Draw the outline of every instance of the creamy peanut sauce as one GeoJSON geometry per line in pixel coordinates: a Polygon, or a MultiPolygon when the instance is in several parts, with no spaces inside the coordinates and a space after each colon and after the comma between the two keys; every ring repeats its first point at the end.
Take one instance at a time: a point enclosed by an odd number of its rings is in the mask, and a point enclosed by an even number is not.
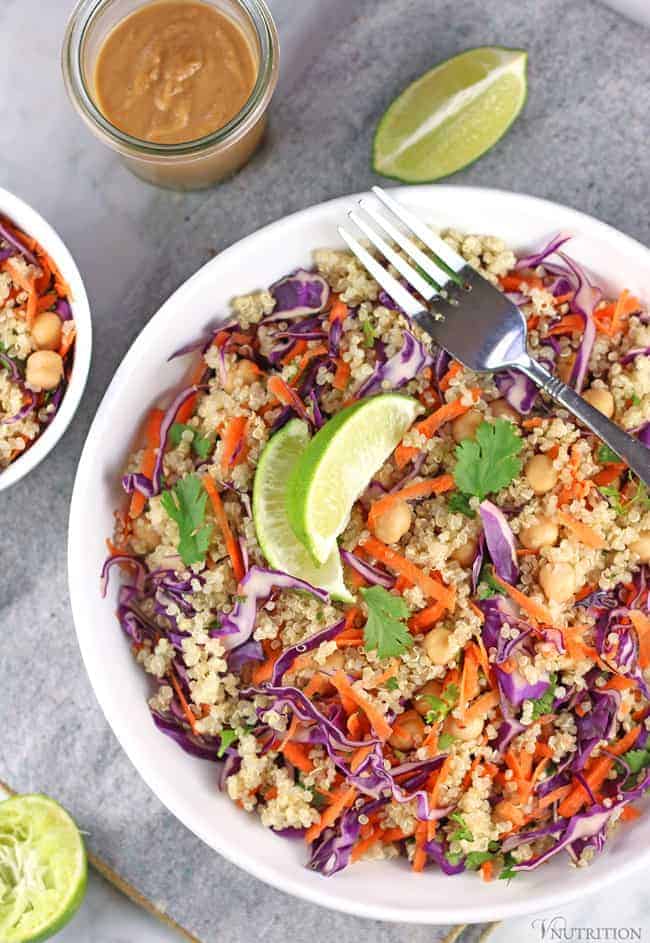
{"type": "Polygon", "coordinates": [[[243,32],[235,22],[211,5],[193,0],[157,0],[144,6],[121,21],[107,37],[99,53],[94,78],[96,103],[105,117],[119,129],[138,139],[154,143],[176,144],[198,139],[224,126],[241,110],[250,95],[256,80],[257,65],[252,49],[243,32]]]}

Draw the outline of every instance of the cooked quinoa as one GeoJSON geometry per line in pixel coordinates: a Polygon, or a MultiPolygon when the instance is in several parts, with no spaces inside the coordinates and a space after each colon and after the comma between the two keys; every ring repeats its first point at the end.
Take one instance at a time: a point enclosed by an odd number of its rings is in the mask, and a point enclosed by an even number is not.
{"type": "MultiPolygon", "coordinates": [[[[149,704],[156,724],[191,753],[219,763],[219,784],[235,803],[281,834],[304,834],[312,867],[328,875],[362,858],[407,857],[416,871],[439,866],[447,873],[480,869],[484,878],[533,868],[563,849],[574,866],[586,863],[647,784],[650,662],[650,500],[622,462],[568,415],[537,393],[524,407],[512,377],[474,374],[431,347],[431,339],[405,317],[349,253],[322,248],[314,253],[314,273],[299,272],[267,290],[234,299],[232,319],[206,340],[188,386],[166,410],[155,410],[124,472],[130,505],[118,511],[109,561],[123,570],[119,616],[137,659],[156,685],[149,704]],[[341,603],[310,587],[280,587],[258,545],[250,504],[256,467],[269,438],[295,415],[317,428],[364,394],[389,391],[381,368],[399,356],[408,337],[422,356],[420,367],[399,379],[400,391],[420,402],[418,419],[354,505],[339,542],[352,603],[341,603]],[[497,433],[510,446],[513,472],[487,496],[460,488],[463,452],[497,433]],[[409,639],[389,658],[367,642],[371,584],[400,607],[397,618],[409,639]],[[228,635],[251,601],[254,583],[267,587],[254,594],[250,638],[228,635]],[[178,510],[178,495],[194,505],[190,526],[178,510]],[[298,315],[286,305],[287,288],[307,307],[298,315]],[[499,550],[495,529],[512,553],[499,550]]],[[[589,314],[598,328],[592,349],[584,351],[584,317],[573,306],[576,284],[539,264],[524,268],[500,238],[446,232],[447,242],[494,284],[516,295],[528,320],[530,352],[564,378],[577,382],[591,402],[624,428],[645,438],[650,420],[650,322],[640,300],[603,298],[589,314]],[[573,379],[583,357],[586,374],[573,379]]],[[[24,358],[32,350],[23,319],[1,327],[0,340],[24,358]]]]}
{"type": "Polygon", "coordinates": [[[74,352],[75,327],[68,301],[68,290],[54,262],[36,242],[5,219],[0,219],[0,472],[29,448],[55,416],[65,392],[74,352]]]}

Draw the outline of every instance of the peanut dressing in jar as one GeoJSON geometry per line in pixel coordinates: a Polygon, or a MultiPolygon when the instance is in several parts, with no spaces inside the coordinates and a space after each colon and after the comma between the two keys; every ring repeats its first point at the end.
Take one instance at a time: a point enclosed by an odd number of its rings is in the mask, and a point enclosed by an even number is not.
{"type": "Polygon", "coordinates": [[[140,8],[117,24],[104,41],[97,59],[94,76],[95,96],[98,107],[108,121],[120,130],[140,140],[160,144],[177,144],[200,139],[223,127],[240,112],[250,96],[257,78],[257,61],[245,34],[233,20],[212,5],[195,0],[155,0],[140,8]]]}

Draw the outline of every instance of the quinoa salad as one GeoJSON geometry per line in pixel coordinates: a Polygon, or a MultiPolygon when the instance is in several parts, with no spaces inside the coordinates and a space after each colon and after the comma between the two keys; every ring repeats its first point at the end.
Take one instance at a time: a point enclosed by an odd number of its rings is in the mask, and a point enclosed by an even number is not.
{"type": "MultiPolygon", "coordinates": [[[[152,722],[186,751],[215,764],[215,786],[280,836],[304,843],[307,866],[328,876],[365,859],[403,858],[413,870],[477,871],[484,880],[511,879],[561,853],[572,866],[585,866],[619,827],[633,827],[638,801],[650,784],[650,497],[617,456],[517,373],[474,374],[434,346],[349,253],[323,248],[314,252],[314,270],[294,272],[268,289],[234,299],[229,321],[175,353],[194,362],[177,397],[148,414],[122,479],[127,501],[118,511],[102,579],[119,581],[118,618],[139,664],[152,678],[152,722]],[[402,408],[407,396],[412,416],[379,467],[369,468],[335,544],[336,588],[318,572],[279,567],[261,536],[260,476],[275,441],[275,461],[286,461],[293,431],[304,438],[305,456],[357,409],[402,408]]],[[[559,237],[537,253],[519,258],[498,238],[447,232],[442,235],[456,251],[519,304],[527,317],[529,351],[621,426],[650,446],[650,321],[642,301],[627,291],[608,298],[571,257],[568,237],[559,237]]],[[[26,322],[15,314],[10,330],[4,310],[0,340],[24,360],[32,349],[26,322]]],[[[304,538],[291,513],[291,488],[300,489],[302,452],[286,484],[292,542],[304,538]]],[[[0,384],[0,406],[9,406],[0,384]]]]}
{"type": "Polygon", "coordinates": [[[74,356],[75,327],[69,300],[69,290],[55,263],[39,244],[5,218],[0,217],[0,472],[26,451],[52,421],[65,394],[74,356]]]}

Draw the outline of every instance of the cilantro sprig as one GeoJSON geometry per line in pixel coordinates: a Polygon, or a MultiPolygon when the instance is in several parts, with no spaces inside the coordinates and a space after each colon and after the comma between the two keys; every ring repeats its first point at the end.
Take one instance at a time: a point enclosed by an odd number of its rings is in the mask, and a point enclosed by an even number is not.
{"type": "Polygon", "coordinates": [[[460,841],[465,840],[470,842],[474,840],[474,836],[467,826],[465,820],[460,812],[453,812],[449,817],[451,821],[453,821],[457,823],[459,827],[450,837],[450,841],[460,841]]]}
{"type": "Polygon", "coordinates": [[[476,513],[471,507],[469,502],[470,496],[459,491],[455,491],[450,494],[447,503],[448,509],[452,512],[457,513],[461,513],[467,517],[472,519],[476,517],[476,513]]]}
{"type": "Polygon", "coordinates": [[[368,609],[368,615],[364,630],[364,647],[368,651],[376,650],[378,658],[382,660],[400,655],[413,645],[413,637],[404,622],[410,615],[410,610],[403,598],[392,594],[382,587],[375,586],[360,590],[368,609]]]}
{"type": "Polygon", "coordinates": [[[178,552],[185,566],[203,562],[208,548],[212,529],[205,521],[207,494],[198,475],[192,474],[178,481],[175,486],[161,494],[161,503],[169,517],[177,523],[179,530],[178,552]]]}
{"type": "Polygon", "coordinates": [[[644,512],[650,509],[650,494],[646,486],[640,481],[638,481],[635,493],[630,498],[625,499],[619,490],[613,485],[603,485],[598,489],[603,496],[606,497],[618,515],[620,515],[636,506],[638,510],[644,512]]]}
{"type": "Polygon", "coordinates": [[[475,496],[482,500],[490,493],[499,491],[507,486],[521,471],[522,461],[519,456],[523,445],[521,437],[514,429],[513,425],[510,421],[500,418],[492,422],[483,421],[477,428],[474,440],[465,440],[457,446],[455,452],[457,461],[453,474],[457,487],[465,494],[475,496]]]}
{"type": "Polygon", "coordinates": [[[621,460],[617,454],[607,445],[603,443],[599,447],[597,451],[597,461],[602,464],[615,463],[619,463],[621,460]]]}
{"type": "Polygon", "coordinates": [[[459,690],[457,685],[452,683],[447,686],[442,692],[440,697],[428,694],[420,695],[421,699],[425,701],[432,708],[427,712],[426,719],[427,723],[432,725],[437,723],[444,719],[457,704],[459,697],[459,690]]]}
{"type": "Polygon", "coordinates": [[[491,564],[484,564],[481,569],[479,577],[479,585],[478,600],[490,598],[496,595],[507,595],[506,591],[495,579],[491,564]]]}
{"type": "Polygon", "coordinates": [[[552,673],[549,679],[550,683],[548,688],[542,696],[536,699],[532,699],[533,708],[532,711],[532,719],[536,720],[540,717],[551,712],[555,695],[555,690],[557,686],[557,673],[552,673]]]}
{"type": "Polygon", "coordinates": [[[199,435],[197,431],[189,425],[181,423],[174,423],[169,430],[168,440],[173,447],[177,447],[180,443],[184,433],[187,431],[192,433],[191,445],[196,454],[203,460],[207,459],[211,449],[212,444],[209,438],[204,436],[199,435]]]}

